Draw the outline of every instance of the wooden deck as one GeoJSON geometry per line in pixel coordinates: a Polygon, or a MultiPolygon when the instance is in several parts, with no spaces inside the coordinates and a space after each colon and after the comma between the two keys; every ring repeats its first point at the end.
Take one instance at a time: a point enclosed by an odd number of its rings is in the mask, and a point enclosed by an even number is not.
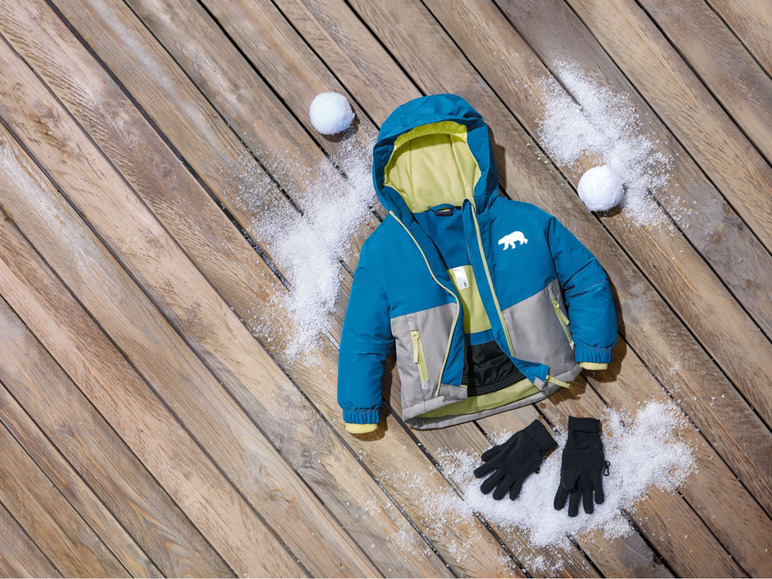
{"type": "MultiPolygon", "coordinates": [[[[677,400],[692,421],[685,437],[695,450],[698,468],[676,494],[655,491],[627,518],[634,531],[627,538],[581,537],[562,555],[564,576],[772,576],[772,435],[772,299],[772,3],[753,0],[0,0],[0,576],[523,576],[541,573],[527,564],[537,556],[523,534],[473,518],[439,526],[412,485],[392,475],[395,468],[420,475],[424,493],[444,493],[452,485],[434,459],[442,449],[479,453],[490,445],[484,432],[519,429],[538,416],[559,427],[572,415],[599,416],[605,406],[633,410],[641,400],[677,400]],[[410,431],[400,422],[398,377],[394,375],[380,433],[356,438],[345,433],[335,399],[336,349],[356,255],[345,266],[343,291],[327,337],[306,361],[285,356],[291,330],[268,336],[248,325],[285,287],[269,266],[269,245],[235,191],[227,168],[241,167],[267,180],[265,204],[283,204],[309,187],[300,172],[331,158],[346,168],[340,140],[320,138],[308,121],[307,108],[316,93],[342,91],[355,105],[361,144],[400,103],[425,94],[452,92],[464,96],[492,126],[504,194],[540,205],[558,217],[597,255],[615,287],[622,324],[611,370],[578,378],[569,395],[465,425],[434,431],[410,431]],[[536,135],[545,100],[540,83],[566,57],[578,61],[636,104],[644,131],[674,158],[669,189],[657,199],[670,228],[635,227],[623,213],[596,218],[574,194],[578,176],[541,155],[536,135]]],[[[358,248],[384,212],[379,206],[353,242],[358,248]]]]}

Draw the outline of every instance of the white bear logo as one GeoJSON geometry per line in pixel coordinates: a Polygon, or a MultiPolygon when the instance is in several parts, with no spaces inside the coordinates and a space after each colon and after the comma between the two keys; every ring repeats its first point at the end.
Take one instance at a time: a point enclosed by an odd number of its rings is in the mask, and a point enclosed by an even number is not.
{"type": "Polygon", "coordinates": [[[498,242],[499,245],[504,245],[503,250],[516,247],[515,243],[518,242],[521,244],[527,244],[528,242],[523,233],[519,231],[515,231],[501,238],[498,242]]]}

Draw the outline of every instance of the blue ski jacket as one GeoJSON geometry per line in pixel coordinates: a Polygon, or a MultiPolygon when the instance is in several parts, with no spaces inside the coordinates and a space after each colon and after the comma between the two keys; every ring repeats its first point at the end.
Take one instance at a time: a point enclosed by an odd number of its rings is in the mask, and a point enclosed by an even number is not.
{"type": "Polygon", "coordinates": [[[385,363],[393,348],[395,352],[401,386],[402,418],[412,428],[435,428],[463,422],[539,401],[571,383],[583,367],[600,370],[608,365],[617,336],[616,313],[607,276],[595,257],[554,217],[532,204],[501,198],[487,125],[477,111],[457,95],[441,94],[416,99],[397,108],[383,123],[373,151],[373,176],[376,193],[389,214],[362,246],[346,313],[339,351],[338,399],[348,431],[358,434],[375,430],[379,421],[385,363]]]}

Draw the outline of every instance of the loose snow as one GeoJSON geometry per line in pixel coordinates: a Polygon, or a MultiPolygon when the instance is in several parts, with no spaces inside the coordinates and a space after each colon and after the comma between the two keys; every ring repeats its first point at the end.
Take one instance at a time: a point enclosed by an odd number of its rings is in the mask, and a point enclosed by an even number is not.
{"type": "Polygon", "coordinates": [[[641,133],[638,114],[627,95],[615,93],[598,78],[583,73],[577,64],[564,62],[557,65],[555,71],[563,86],[551,77],[542,80],[542,85],[547,93],[547,102],[538,133],[540,142],[556,164],[579,170],[580,162],[595,165],[608,165],[622,178],[625,188],[622,210],[639,226],[656,226],[665,223],[664,213],[657,207],[654,197],[668,184],[668,171],[672,163],[672,156],[657,151],[657,143],[641,133]]]}
{"type": "Polygon", "coordinates": [[[284,355],[291,360],[314,349],[320,336],[326,332],[339,295],[344,274],[343,261],[350,255],[352,237],[365,223],[376,198],[370,172],[372,144],[356,139],[354,133],[348,132],[337,146],[335,163],[345,169],[345,178],[332,162],[325,160],[314,166],[308,166],[291,154],[283,155],[278,163],[268,164],[294,168],[292,176],[273,170],[273,176],[283,182],[301,181],[295,190],[289,191],[293,203],[277,194],[272,197],[266,192],[275,188],[250,155],[244,155],[234,181],[238,203],[254,216],[249,228],[291,288],[289,292],[271,296],[269,308],[276,307],[289,318],[283,320],[265,311],[258,311],[249,323],[254,334],[260,337],[289,333],[292,337],[285,345],[284,355]]]}
{"type": "MultiPolygon", "coordinates": [[[[652,487],[672,493],[695,468],[695,459],[691,448],[680,436],[680,431],[689,424],[677,406],[651,401],[632,415],[609,409],[602,418],[605,457],[610,463],[610,475],[603,479],[605,503],[595,506],[594,514],[586,515],[581,507],[578,517],[568,517],[567,510],[555,511],[552,504],[559,480],[562,451],[566,438],[565,434],[556,436],[560,446],[547,457],[539,472],[528,478],[517,500],[494,501],[491,495],[482,495],[479,486],[481,482],[472,475],[473,471],[480,463],[479,456],[457,451],[440,452],[437,458],[443,471],[458,486],[461,496],[450,489],[440,495],[421,492],[431,486],[422,483],[419,475],[393,472],[388,476],[392,483],[401,479],[410,482],[413,499],[435,523],[429,525],[428,538],[444,529],[456,528],[479,514],[506,532],[517,531],[529,540],[530,548],[526,553],[513,553],[531,571],[551,574],[562,567],[562,554],[570,547],[569,534],[591,541],[590,531],[600,531],[608,540],[635,532],[622,511],[634,511],[652,487]]],[[[469,544],[457,545],[455,551],[461,554],[474,547],[471,539],[469,544]]],[[[492,439],[499,441],[506,439],[510,433],[491,435],[492,439]]]]}

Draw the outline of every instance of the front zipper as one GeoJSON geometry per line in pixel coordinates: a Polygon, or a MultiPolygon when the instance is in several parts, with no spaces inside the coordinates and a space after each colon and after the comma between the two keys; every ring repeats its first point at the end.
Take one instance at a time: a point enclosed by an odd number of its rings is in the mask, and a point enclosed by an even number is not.
{"type": "Polygon", "coordinates": [[[553,298],[551,302],[559,322],[568,340],[571,347],[574,348],[574,343],[570,332],[568,326],[570,322],[561,309],[557,298],[553,298]]]}
{"type": "Polygon", "coordinates": [[[410,231],[395,214],[393,211],[389,211],[393,218],[400,224],[416,245],[424,260],[434,281],[443,289],[454,298],[457,306],[457,312],[452,326],[444,359],[439,372],[438,385],[434,396],[439,396],[442,383],[442,377],[448,359],[453,338],[461,310],[461,305],[458,296],[439,281],[435,275],[422,248],[410,231]]]}
{"type": "Polygon", "coordinates": [[[478,221],[476,215],[476,205],[473,199],[469,199],[472,209],[472,216],[475,227],[478,246],[490,290],[503,331],[505,335],[510,354],[514,359],[515,355],[505,320],[498,301],[488,266],[486,257],[483,248],[482,240],[478,221]]]}
{"type": "Polygon", "coordinates": [[[410,330],[413,348],[413,361],[418,367],[420,380],[424,382],[428,381],[428,372],[419,331],[417,330],[410,330]]]}

